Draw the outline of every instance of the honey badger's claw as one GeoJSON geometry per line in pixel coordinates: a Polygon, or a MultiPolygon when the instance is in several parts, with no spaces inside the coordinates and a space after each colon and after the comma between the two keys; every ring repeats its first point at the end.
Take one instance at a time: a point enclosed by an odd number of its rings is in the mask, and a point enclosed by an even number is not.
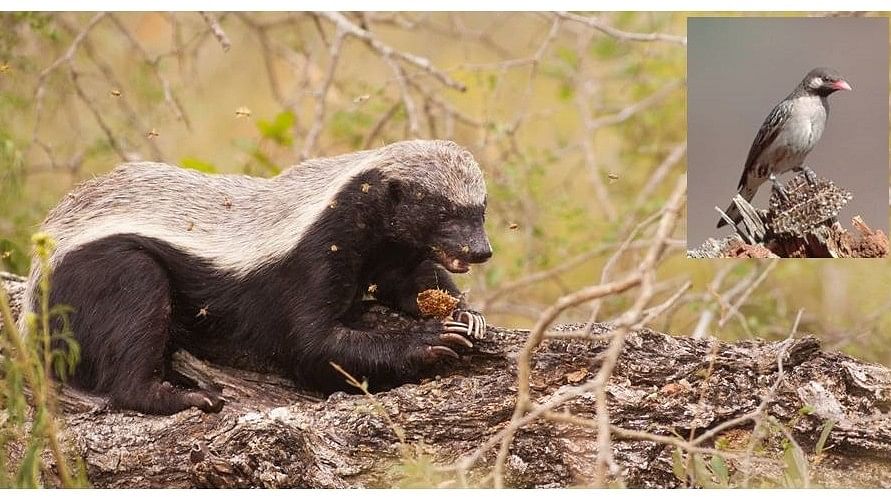
{"type": "Polygon", "coordinates": [[[487,326],[484,316],[477,312],[470,310],[456,310],[453,314],[453,318],[458,321],[467,325],[466,335],[475,338],[479,338],[486,332],[487,326]]]}
{"type": "Polygon", "coordinates": [[[471,314],[467,313],[467,314],[461,316],[466,316],[466,322],[464,322],[468,325],[467,332],[468,337],[476,337],[476,331],[475,329],[476,325],[476,321],[475,317],[471,314]]]}
{"type": "Polygon", "coordinates": [[[440,339],[446,342],[454,344],[459,344],[467,347],[468,348],[472,348],[473,346],[472,342],[471,342],[462,335],[454,333],[448,331],[445,333],[440,335],[440,339]]]}
{"type": "MultiPolygon", "coordinates": [[[[445,333],[452,335],[458,335],[466,340],[468,338],[472,336],[471,326],[463,322],[451,321],[445,321],[443,324],[445,333]]],[[[469,344],[470,342],[468,339],[467,341],[469,344]]]]}
{"type": "Polygon", "coordinates": [[[432,354],[438,357],[441,356],[446,356],[451,357],[456,359],[460,359],[459,355],[453,350],[447,347],[443,346],[431,346],[427,348],[432,354]]]}
{"type": "Polygon", "coordinates": [[[452,321],[445,321],[443,323],[446,332],[453,332],[462,334],[466,334],[468,329],[468,325],[464,322],[452,321]]]}
{"type": "Polygon", "coordinates": [[[485,318],[482,314],[477,314],[478,316],[479,323],[480,327],[479,336],[480,336],[484,335],[487,331],[487,324],[485,318]]]}

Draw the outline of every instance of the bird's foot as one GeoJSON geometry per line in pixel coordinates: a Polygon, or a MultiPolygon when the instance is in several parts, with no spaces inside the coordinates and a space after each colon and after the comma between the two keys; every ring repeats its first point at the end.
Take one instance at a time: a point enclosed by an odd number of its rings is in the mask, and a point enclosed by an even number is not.
{"type": "Polygon", "coordinates": [[[815,187],[817,184],[817,177],[815,173],[811,168],[807,166],[802,166],[801,171],[803,172],[808,183],[811,187],[815,187]]]}
{"type": "Polygon", "coordinates": [[[777,178],[772,174],[769,179],[772,184],[772,191],[784,202],[788,202],[789,198],[788,194],[784,187],[777,178]]]}

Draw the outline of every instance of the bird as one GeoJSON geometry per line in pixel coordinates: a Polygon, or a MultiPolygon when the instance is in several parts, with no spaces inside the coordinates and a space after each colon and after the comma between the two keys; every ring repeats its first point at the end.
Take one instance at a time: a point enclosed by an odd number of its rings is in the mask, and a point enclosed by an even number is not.
{"type": "MultiPolygon", "coordinates": [[[[829,113],[828,97],[835,92],[852,90],[850,83],[836,70],[819,66],[809,71],[791,93],[774,107],[762,124],[750,148],[738,186],[738,193],[748,201],[752,200],[760,186],[769,179],[781,196],[786,195],[776,177],[790,170],[802,171],[811,185],[816,184],[816,174],[802,163],[819,141],[824,130],[829,113]]],[[[725,213],[737,225],[742,219],[735,205],[731,204],[725,213]]],[[[716,225],[720,228],[728,223],[722,217],[716,225]]]]}

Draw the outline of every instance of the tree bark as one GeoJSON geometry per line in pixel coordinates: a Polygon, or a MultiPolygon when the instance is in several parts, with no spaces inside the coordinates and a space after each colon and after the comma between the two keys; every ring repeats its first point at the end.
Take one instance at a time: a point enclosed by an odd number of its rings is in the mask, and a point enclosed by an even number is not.
{"type": "MultiPolygon", "coordinates": [[[[221,386],[228,402],[220,414],[205,414],[195,409],[162,417],[109,409],[103,400],[65,388],[60,393],[66,441],[85,462],[90,482],[97,487],[383,487],[399,485],[459,485],[454,472],[441,469],[473,451],[510,422],[516,395],[515,355],[521,350],[528,331],[491,328],[468,355],[430,379],[368,396],[337,393],[323,399],[299,390],[283,378],[206,364],[183,352],[177,352],[175,366],[197,380],[211,380],[221,386]]],[[[811,483],[826,486],[891,487],[891,370],[840,354],[821,351],[818,339],[808,336],[781,342],[747,341],[736,343],[676,337],[644,329],[630,333],[608,388],[610,416],[613,425],[670,437],[699,435],[721,423],[755,410],[764,398],[771,398],[765,412],[787,427],[804,450],[811,483]],[[828,419],[834,421],[822,454],[814,454],[815,445],[828,419]],[[783,377],[772,394],[779,375],[778,356],[783,360],[783,377]]],[[[506,484],[518,487],[554,487],[588,485],[593,481],[597,444],[596,432],[579,424],[537,420],[517,433],[506,463],[506,484]]],[[[595,376],[608,340],[547,340],[535,354],[531,389],[537,402],[595,376]]],[[[613,438],[612,448],[619,469],[615,480],[632,487],[676,487],[684,484],[673,471],[673,446],[650,441],[613,438]]],[[[756,484],[783,478],[785,465],[779,440],[768,437],[749,459],[728,459],[732,478],[747,474],[756,484]]],[[[752,422],[744,422],[701,445],[740,455],[752,431],[752,422]]],[[[558,410],[595,420],[593,397],[585,395],[558,410]]],[[[496,451],[484,453],[466,478],[471,486],[491,471],[496,451]]],[[[606,333],[609,326],[598,325],[594,332],[606,333]]],[[[6,280],[16,297],[20,288],[6,280]]]]}

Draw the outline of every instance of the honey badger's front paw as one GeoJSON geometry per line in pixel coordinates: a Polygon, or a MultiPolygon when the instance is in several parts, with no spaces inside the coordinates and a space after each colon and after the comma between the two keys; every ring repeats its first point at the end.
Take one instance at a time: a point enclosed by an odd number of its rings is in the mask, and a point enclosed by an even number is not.
{"type": "Polygon", "coordinates": [[[465,337],[469,327],[466,323],[447,320],[442,322],[436,321],[427,322],[427,327],[422,335],[415,338],[418,345],[412,351],[422,364],[432,364],[448,358],[459,359],[459,352],[473,347],[473,343],[465,337]]]}
{"type": "Polygon", "coordinates": [[[487,328],[487,324],[484,316],[480,313],[476,311],[467,309],[457,309],[452,314],[452,320],[445,322],[447,328],[453,328],[452,332],[458,332],[464,336],[476,339],[480,339],[485,333],[487,328]]]}

